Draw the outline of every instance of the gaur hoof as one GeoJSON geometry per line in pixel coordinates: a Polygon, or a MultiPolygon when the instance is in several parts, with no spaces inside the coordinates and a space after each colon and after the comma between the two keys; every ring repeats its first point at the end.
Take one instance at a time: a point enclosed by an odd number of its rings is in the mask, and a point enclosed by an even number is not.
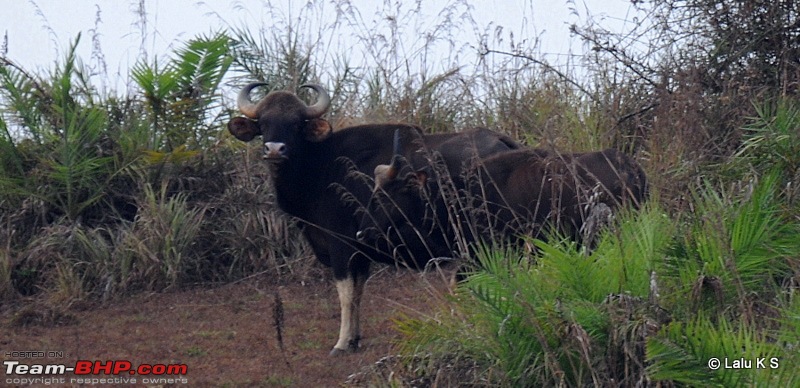
{"type": "Polygon", "coordinates": [[[359,336],[354,339],[349,341],[347,349],[341,349],[334,347],[329,354],[331,356],[336,356],[343,355],[349,353],[353,353],[357,352],[359,348],[359,344],[361,337],[359,336]]]}

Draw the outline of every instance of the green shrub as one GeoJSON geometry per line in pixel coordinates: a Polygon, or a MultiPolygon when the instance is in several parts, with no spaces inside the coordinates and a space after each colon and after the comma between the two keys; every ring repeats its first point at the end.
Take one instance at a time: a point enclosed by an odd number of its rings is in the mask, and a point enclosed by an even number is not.
{"type": "Polygon", "coordinates": [[[644,357],[643,338],[659,323],[657,287],[654,283],[653,269],[672,239],[673,224],[656,205],[650,203],[644,211],[621,216],[615,231],[603,232],[596,249],[590,252],[568,241],[536,242],[540,255],[533,259],[512,251],[489,250],[478,255],[479,266],[458,288],[454,302],[455,314],[444,312],[433,320],[406,319],[398,325],[405,338],[400,349],[413,353],[432,353],[434,357],[465,357],[476,361],[497,379],[493,383],[516,386],[571,385],[599,384],[612,378],[625,385],[641,380],[644,366],[637,360],[644,357]]]}
{"type": "Polygon", "coordinates": [[[786,218],[780,210],[778,174],[769,174],[735,192],[725,192],[706,184],[697,190],[693,204],[696,213],[686,214],[686,221],[672,220],[653,200],[638,212],[623,212],[611,229],[601,233],[596,248],[591,251],[565,240],[535,241],[537,253],[533,258],[514,251],[487,249],[477,254],[478,266],[458,287],[450,305],[429,319],[403,319],[397,324],[404,337],[399,347],[405,356],[428,355],[430,365],[439,365],[447,359],[472,360],[483,375],[493,376],[490,384],[515,386],[602,385],[612,381],[621,386],[637,386],[647,383],[702,385],[706,383],[723,385],[796,386],[796,375],[783,366],[797,361],[797,299],[792,287],[800,244],[797,220],[786,218]],[[743,371],[722,368],[714,371],[707,366],[712,356],[722,360],[767,360],[766,368],[743,371]],[[773,357],[781,368],[768,368],[773,357]]]}
{"type": "Polygon", "coordinates": [[[773,298],[777,281],[791,276],[788,259],[800,253],[800,241],[797,237],[799,231],[797,221],[786,217],[781,209],[779,174],[771,173],[749,182],[736,190],[722,190],[708,184],[695,190],[694,212],[690,215],[683,237],[679,241],[663,269],[664,280],[669,282],[674,293],[670,298],[678,311],[688,315],[698,305],[721,312],[734,307],[728,313],[750,320],[758,318],[752,304],[773,298]],[[691,295],[690,303],[686,303],[686,295],[691,295]]]}

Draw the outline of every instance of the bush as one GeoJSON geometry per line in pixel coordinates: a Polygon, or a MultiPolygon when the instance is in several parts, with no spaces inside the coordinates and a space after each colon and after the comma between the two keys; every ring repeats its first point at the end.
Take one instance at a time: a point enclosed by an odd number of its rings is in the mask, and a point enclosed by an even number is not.
{"type": "Polygon", "coordinates": [[[454,301],[455,313],[442,312],[433,320],[404,320],[399,324],[405,338],[401,348],[404,352],[430,354],[434,357],[454,357],[475,360],[495,378],[494,384],[520,386],[601,384],[612,379],[623,385],[633,385],[643,378],[644,339],[663,322],[653,270],[671,242],[674,225],[655,204],[650,204],[645,211],[622,216],[615,231],[603,232],[595,250],[591,252],[565,240],[548,243],[541,241],[534,242],[541,253],[536,259],[514,252],[490,250],[478,255],[479,267],[458,287],[454,301]]]}

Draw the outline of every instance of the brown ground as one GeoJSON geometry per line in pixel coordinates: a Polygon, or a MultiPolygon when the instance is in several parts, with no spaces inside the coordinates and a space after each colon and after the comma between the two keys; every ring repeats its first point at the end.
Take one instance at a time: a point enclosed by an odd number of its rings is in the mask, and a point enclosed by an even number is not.
{"type": "MultiPolygon", "coordinates": [[[[134,366],[142,364],[187,364],[189,386],[270,386],[333,387],[342,385],[350,375],[392,353],[392,341],[399,337],[392,320],[402,314],[416,316],[432,311],[435,300],[440,300],[446,289],[442,276],[382,267],[368,281],[362,308],[362,347],[359,352],[341,357],[331,357],[327,355],[338,334],[339,310],[335,288],[327,276],[306,276],[306,280],[284,280],[280,285],[267,275],[257,277],[235,284],[177,292],[134,296],[127,300],[70,313],[55,320],[62,322],[57,325],[30,324],[20,327],[20,309],[4,312],[0,322],[0,360],[12,359],[8,353],[14,351],[57,351],[65,353],[63,358],[41,358],[21,360],[25,364],[74,364],[79,360],[129,360],[134,366]],[[280,350],[273,318],[276,291],[280,297],[284,311],[283,337],[285,352],[280,350]]],[[[8,377],[2,369],[0,386],[4,386],[8,377]]],[[[37,316],[34,311],[27,311],[32,316],[37,316]]]]}

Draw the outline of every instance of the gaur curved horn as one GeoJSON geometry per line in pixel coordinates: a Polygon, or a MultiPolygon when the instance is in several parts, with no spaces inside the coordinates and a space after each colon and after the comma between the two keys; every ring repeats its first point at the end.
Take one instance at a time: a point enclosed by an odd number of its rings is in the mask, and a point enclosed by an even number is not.
{"type": "Polygon", "coordinates": [[[393,156],[397,156],[402,155],[403,151],[403,150],[400,138],[400,131],[401,130],[397,129],[394,131],[393,138],[393,156]]]}
{"type": "Polygon", "coordinates": [[[400,138],[400,129],[395,130],[393,138],[393,156],[389,167],[392,175],[391,179],[393,179],[403,166],[402,164],[405,160],[403,159],[402,150],[402,146],[400,138]]]}
{"type": "Polygon", "coordinates": [[[255,82],[247,85],[242,89],[238,95],[237,100],[237,105],[241,113],[245,116],[251,119],[258,119],[258,104],[252,102],[250,98],[250,94],[253,89],[260,86],[265,86],[268,84],[259,82],[255,82]]]}
{"type": "Polygon", "coordinates": [[[315,91],[318,95],[317,102],[312,105],[306,107],[305,114],[306,118],[310,119],[317,118],[321,117],[330,107],[331,99],[328,93],[321,85],[313,84],[306,84],[299,86],[302,88],[309,88],[315,91]]]}

